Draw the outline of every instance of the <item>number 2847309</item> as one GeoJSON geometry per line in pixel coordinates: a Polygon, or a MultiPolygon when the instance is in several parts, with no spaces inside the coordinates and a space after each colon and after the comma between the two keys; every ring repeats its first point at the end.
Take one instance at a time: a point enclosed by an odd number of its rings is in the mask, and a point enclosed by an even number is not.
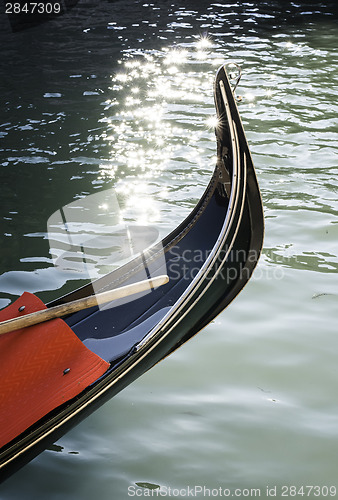
{"type": "Polygon", "coordinates": [[[5,10],[6,14],[59,14],[62,8],[61,3],[57,2],[28,2],[24,3],[14,2],[5,2],[5,10]]]}
{"type": "Polygon", "coordinates": [[[309,496],[316,497],[332,497],[336,496],[337,492],[337,488],[334,486],[301,486],[299,487],[295,486],[281,486],[281,496],[284,497],[311,497],[309,496]]]}

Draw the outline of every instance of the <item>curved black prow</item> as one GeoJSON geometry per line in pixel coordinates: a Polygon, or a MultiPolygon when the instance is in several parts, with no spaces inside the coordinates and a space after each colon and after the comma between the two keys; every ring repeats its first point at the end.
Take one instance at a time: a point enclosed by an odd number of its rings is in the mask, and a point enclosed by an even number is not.
{"type": "MultiPolygon", "coordinates": [[[[233,93],[224,66],[217,73],[214,92],[218,123],[216,129],[217,151],[217,163],[211,179],[202,197],[190,215],[158,245],[150,247],[148,261],[157,274],[169,274],[169,283],[129,303],[122,303],[100,311],[97,307],[70,315],[66,321],[76,334],[90,349],[110,363],[110,367],[105,374],[76,396],[50,412],[3,447],[0,451],[0,481],[5,479],[134,380],[202,329],[233,300],[249,280],[256,265],[262,248],[264,228],[262,203],[253,164],[233,93]]],[[[144,272],[143,254],[94,283],[97,292],[132,282],[140,281],[140,273],[144,272]]],[[[67,295],[52,304],[65,303],[92,293],[94,285],[90,284],[67,295]]],[[[40,391],[36,386],[35,395],[40,391]]]]}

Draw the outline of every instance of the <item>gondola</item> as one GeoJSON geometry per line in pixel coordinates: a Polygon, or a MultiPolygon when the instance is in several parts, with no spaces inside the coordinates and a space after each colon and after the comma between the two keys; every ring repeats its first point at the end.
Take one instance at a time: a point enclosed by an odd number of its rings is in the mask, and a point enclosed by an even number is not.
{"type": "MultiPolygon", "coordinates": [[[[146,269],[153,276],[166,274],[170,277],[167,283],[146,293],[135,294],[132,301],[119,300],[113,307],[100,308],[96,306],[67,315],[63,320],[52,320],[66,323],[67,335],[76,337],[76,341],[85,351],[85,366],[78,376],[72,358],[63,361],[63,345],[57,333],[49,333],[49,322],[21,331],[5,334],[0,339],[0,356],[4,356],[3,341],[21,332],[21,336],[14,343],[14,348],[20,352],[25,339],[33,338],[36,330],[50,339],[50,349],[58,350],[62,361],[50,358],[46,372],[28,395],[31,405],[20,410],[21,398],[27,397],[27,388],[19,388],[16,400],[16,413],[2,421],[0,433],[12,423],[15,429],[17,415],[26,419],[16,430],[2,437],[0,455],[0,479],[4,480],[62,436],[69,430],[162,359],[174,351],[213,320],[238,294],[250,278],[259,258],[262,246],[264,228],[262,203],[251,156],[226,68],[222,66],[217,73],[214,90],[215,103],[218,121],[216,128],[217,162],[210,182],[195,208],[181,224],[159,243],[155,243],[140,255],[99,279],[48,304],[47,309],[114,288],[138,282],[144,278],[144,256],[146,252],[146,269]],[[50,399],[49,405],[27,420],[27,413],[34,412],[42,399],[50,399]],[[80,375],[90,373],[93,364],[92,377],[80,383],[80,375]],[[53,368],[63,372],[55,375],[53,368]]],[[[22,305],[32,300],[25,294],[1,312],[0,321],[23,313],[22,305]]],[[[3,383],[0,392],[1,416],[7,415],[7,394],[3,383]]],[[[38,363],[42,357],[43,347],[35,347],[34,356],[38,363]]],[[[21,387],[26,377],[24,361],[22,361],[20,382],[21,387]]],[[[11,373],[6,375],[9,384],[17,373],[11,373]]],[[[39,305],[33,303],[32,308],[39,309],[39,305]]]]}

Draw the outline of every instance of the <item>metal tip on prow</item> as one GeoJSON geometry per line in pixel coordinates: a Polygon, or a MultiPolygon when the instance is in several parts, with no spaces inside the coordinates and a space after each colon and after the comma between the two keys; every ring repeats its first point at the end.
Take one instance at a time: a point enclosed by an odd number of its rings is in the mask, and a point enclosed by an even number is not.
{"type": "Polygon", "coordinates": [[[229,61],[231,62],[227,62],[224,66],[224,70],[228,76],[230,83],[232,86],[232,91],[234,94],[237,87],[242,76],[242,71],[240,66],[237,62],[229,61]]]}

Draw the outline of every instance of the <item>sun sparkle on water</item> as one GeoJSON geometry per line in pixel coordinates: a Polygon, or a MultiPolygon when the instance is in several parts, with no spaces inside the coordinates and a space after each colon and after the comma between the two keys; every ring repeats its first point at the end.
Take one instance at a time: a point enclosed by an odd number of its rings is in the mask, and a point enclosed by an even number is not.
{"type": "Polygon", "coordinates": [[[110,95],[106,97],[104,104],[104,116],[99,120],[106,125],[106,131],[100,135],[110,150],[110,157],[100,165],[101,171],[100,182],[112,181],[123,201],[124,215],[130,221],[145,224],[158,223],[161,219],[161,212],[158,202],[159,195],[166,208],[173,189],[172,183],[178,186],[174,191],[176,201],[180,196],[180,192],[192,190],[197,199],[199,186],[186,186],[194,177],[194,169],[209,171],[214,163],[214,137],[213,130],[220,124],[215,116],[204,117],[214,109],[211,92],[214,76],[214,55],[211,49],[213,45],[208,37],[202,36],[191,44],[189,48],[183,47],[164,48],[154,53],[136,51],[126,53],[125,60],[121,59],[119,69],[111,78],[110,95]],[[153,191],[148,191],[143,184],[154,187],[159,186],[153,191]],[[211,147],[206,146],[209,134],[211,147]],[[136,184],[144,187],[139,190],[135,189],[136,184]],[[166,168],[172,163],[173,170],[166,168]]]}
{"type": "Polygon", "coordinates": [[[213,116],[208,117],[206,121],[208,128],[213,129],[217,128],[220,124],[220,120],[219,119],[216,115],[211,115],[213,116]]]}
{"type": "Polygon", "coordinates": [[[209,37],[207,36],[201,36],[201,37],[197,43],[196,44],[197,48],[200,50],[202,50],[210,48],[212,45],[212,43],[209,37]]]}

